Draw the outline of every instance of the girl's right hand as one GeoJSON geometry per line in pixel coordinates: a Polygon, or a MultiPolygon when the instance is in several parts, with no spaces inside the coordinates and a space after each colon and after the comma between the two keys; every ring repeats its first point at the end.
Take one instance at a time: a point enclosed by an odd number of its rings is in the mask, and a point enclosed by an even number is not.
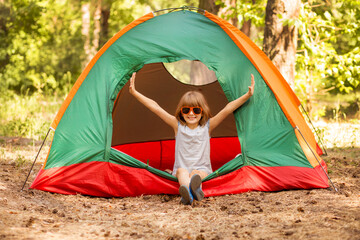
{"type": "Polygon", "coordinates": [[[130,79],[129,91],[132,95],[136,90],[135,87],[135,83],[136,73],[135,71],[132,75],[132,77],[130,79]]]}

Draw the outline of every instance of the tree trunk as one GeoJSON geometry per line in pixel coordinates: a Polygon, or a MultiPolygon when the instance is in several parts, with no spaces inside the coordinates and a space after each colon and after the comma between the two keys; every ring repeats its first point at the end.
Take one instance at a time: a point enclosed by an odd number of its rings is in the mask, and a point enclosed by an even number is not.
{"type": "Polygon", "coordinates": [[[108,21],[110,16],[111,2],[112,1],[105,1],[107,2],[103,2],[101,9],[101,23],[100,42],[100,47],[102,47],[107,41],[109,37],[108,35],[109,31],[109,25],[108,21]]]}
{"type": "Polygon", "coordinates": [[[265,26],[264,37],[263,50],[279,70],[292,87],[294,83],[295,71],[297,40],[298,31],[295,24],[284,24],[284,20],[295,19],[299,16],[301,0],[268,0],[266,10],[265,26]],[[282,19],[279,19],[278,15],[282,15],[282,19]]]}
{"type": "Polygon", "coordinates": [[[101,22],[101,0],[97,0],[95,1],[91,1],[91,3],[84,3],[81,8],[82,14],[82,34],[85,38],[84,44],[85,58],[83,64],[83,69],[88,64],[97,52],[99,48],[100,39],[101,25],[100,20],[101,22]],[[94,27],[91,33],[91,16],[93,19],[94,27]],[[93,8],[93,17],[91,9],[92,10],[93,8]]]}
{"type": "Polygon", "coordinates": [[[90,25],[91,21],[90,16],[91,16],[90,11],[90,3],[84,3],[81,8],[82,14],[82,34],[84,37],[85,38],[84,43],[84,47],[85,57],[82,68],[83,68],[87,65],[90,60],[89,59],[91,48],[90,29],[90,25]]]}
{"type": "Polygon", "coordinates": [[[101,0],[97,0],[95,4],[94,19],[94,25],[93,38],[91,52],[91,58],[95,55],[99,48],[100,39],[101,25],[101,0]]]}
{"type": "Polygon", "coordinates": [[[213,0],[199,0],[199,8],[207,11],[213,14],[217,15],[218,11],[219,13],[220,6],[215,4],[215,1],[213,0]]]}
{"type": "MultiPolygon", "coordinates": [[[[251,20],[247,20],[246,22],[245,20],[240,30],[246,35],[249,37],[250,37],[251,33],[251,26],[252,24],[251,20]]],[[[256,0],[252,0],[252,1],[253,6],[256,2],[256,0]]]]}
{"type": "Polygon", "coordinates": [[[228,6],[219,10],[219,15],[229,16],[229,18],[227,20],[228,22],[237,28],[238,28],[238,17],[236,4],[236,0],[227,0],[223,1],[224,5],[226,6],[228,6]]]}
{"type": "Polygon", "coordinates": [[[250,37],[251,31],[251,20],[247,20],[249,21],[244,21],[244,22],[240,30],[247,36],[250,37]]]}

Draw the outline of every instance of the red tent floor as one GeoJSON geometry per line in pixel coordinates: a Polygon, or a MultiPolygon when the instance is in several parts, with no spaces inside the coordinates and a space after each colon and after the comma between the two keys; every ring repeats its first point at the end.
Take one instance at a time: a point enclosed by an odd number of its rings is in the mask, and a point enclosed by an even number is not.
{"type": "MultiPolygon", "coordinates": [[[[41,170],[30,188],[64,194],[79,194],[106,197],[121,197],[145,195],[160,194],[178,194],[178,183],[156,175],[145,169],[135,168],[107,162],[94,162],[75,164],[68,166],[41,170]]],[[[301,189],[324,188],[329,187],[326,175],[320,166],[312,168],[288,166],[284,167],[267,167],[245,166],[233,172],[210,180],[203,183],[203,189],[206,197],[228,194],[235,194],[254,190],[259,191],[277,191],[285,189],[301,189]]],[[[323,162],[324,169],[327,166],[323,162]]]]}

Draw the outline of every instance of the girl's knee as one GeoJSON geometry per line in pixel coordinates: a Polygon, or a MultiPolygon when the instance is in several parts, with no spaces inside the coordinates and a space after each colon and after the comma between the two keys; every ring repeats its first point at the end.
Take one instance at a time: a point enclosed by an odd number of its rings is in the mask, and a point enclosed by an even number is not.
{"type": "Polygon", "coordinates": [[[176,174],[177,176],[181,174],[189,174],[187,170],[183,168],[179,168],[176,170],[176,174]]]}
{"type": "Polygon", "coordinates": [[[196,174],[198,174],[202,171],[198,170],[192,170],[190,174],[192,176],[196,174]]]}
{"type": "Polygon", "coordinates": [[[198,174],[201,178],[201,179],[205,178],[208,174],[206,172],[199,170],[192,170],[190,174],[190,178],[191,177],[196,174],[198,174]]]}

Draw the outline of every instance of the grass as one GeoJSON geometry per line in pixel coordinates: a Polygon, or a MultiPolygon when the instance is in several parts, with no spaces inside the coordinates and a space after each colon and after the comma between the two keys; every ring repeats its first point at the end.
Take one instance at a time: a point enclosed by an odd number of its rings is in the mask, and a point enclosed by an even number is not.
{"type": "MultiPolygon", "coordinates": [[[[312,100],[311,105],[311,112],[310,114],[312,119],[318,121],[324,119],[334,121],[346,121],[344,122],[360,119],[360,100],[359,96],[356,92],[352,92],[348,94],[338,94],[334,95],[330,94],[322,94],[324,95],[319,94],[312,100]]],[[[306,107],[306,102],[302,104],[306,107]]]]}
{"type": "Polygon", "coordinates": [[[13,94],[15,95],[1,96],[0,99],[0,136],[13,136],[29,138],[39,140],[44,137],[56,113],[60,107],[63,100],[59,97],[45,97],[39,94],[21,96],[13,94]]]}
{"type": "Polygon", "coordinates": [[[15,163],[16,167],[21,168],[27,161],[23,155],[19,154],[18,154],[15,160],[15,163]]]}
{"type": "Polygon", "coordinates": [[[356,147],[360,147],[360,121],[344,122],[332,122],[318,121],[314,122],[314,126],[318,129],[318,134],[326,148],[350,147],[352,148],[356,147]]]}

